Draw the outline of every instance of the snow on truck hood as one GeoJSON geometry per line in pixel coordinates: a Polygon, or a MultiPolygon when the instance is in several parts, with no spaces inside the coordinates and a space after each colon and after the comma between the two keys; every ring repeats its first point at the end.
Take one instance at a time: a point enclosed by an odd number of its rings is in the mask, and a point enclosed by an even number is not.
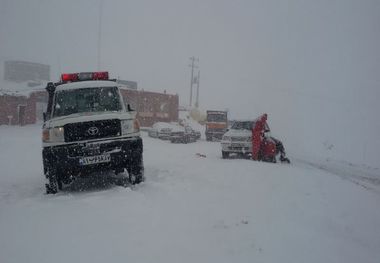
{"type": "Polygon", "coordinates": [[[231,129],[225,133],[224,136],[228,136],[245,137],[250,137],[252,134],[253,133],[249,130],[239,130],[231,129]]]}
{"type": "Polygon", "coordinates": [[[120,112],[105,112],[107,113],[99,112],[76,113],[66,116],[59,117],[51,119],[46,122],[46,128],[61,126],[63,126],[66,124],[71,123],[75,123],[93,121],[103,120],[116,119],[124,120],[129,119],[133,119],[135,113],[134,112],[126,113],[122,111],[118,111],[120,112]]]}

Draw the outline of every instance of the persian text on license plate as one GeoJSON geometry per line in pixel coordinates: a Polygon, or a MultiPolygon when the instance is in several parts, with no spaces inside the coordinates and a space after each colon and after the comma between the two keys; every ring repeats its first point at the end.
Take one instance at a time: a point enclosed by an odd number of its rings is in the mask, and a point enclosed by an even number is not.
{"type": "Polygon", "coordinates": [[[82,165],[86,165],[102,163],[110,162],[111,160],[110,154],[103,154],[105,155],[90,156],[81,158],[79,161],[80,164],[82,165]]]}

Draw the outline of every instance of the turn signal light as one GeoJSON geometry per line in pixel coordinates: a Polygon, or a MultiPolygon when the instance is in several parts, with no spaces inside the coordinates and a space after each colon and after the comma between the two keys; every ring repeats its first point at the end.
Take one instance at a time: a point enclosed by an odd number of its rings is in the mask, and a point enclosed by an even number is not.
{"type": "Polygon", "coordinates": [[[43,129],[42,134],[42,141],[44,142],[48,142],[50,138],[49,129],[43,129]]]}
{"type": "Polygon", "coordinates": [[[138,120],[139,119],[134,119],[134,129],[137,133],[140,129],[140,124],[138,120]]]}

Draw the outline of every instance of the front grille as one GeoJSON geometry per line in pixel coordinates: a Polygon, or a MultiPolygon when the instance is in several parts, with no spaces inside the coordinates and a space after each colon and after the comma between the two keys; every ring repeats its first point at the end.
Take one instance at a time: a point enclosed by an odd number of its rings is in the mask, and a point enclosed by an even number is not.
{"type": "Polygon", "coordinates": [[[121,132],[121,125],[120,120],[116,119],[112,119],[110,120],[105,120],[85,122],[76,123],[72,123],[64,125],[64,132],[65,142],[69,142],[87,140],[120,136],[121,132]]]}

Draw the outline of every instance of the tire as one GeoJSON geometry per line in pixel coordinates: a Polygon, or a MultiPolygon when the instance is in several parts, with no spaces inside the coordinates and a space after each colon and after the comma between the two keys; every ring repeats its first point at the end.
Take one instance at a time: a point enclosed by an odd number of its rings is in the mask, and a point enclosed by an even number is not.
{"type": "Polygon", "coordinates": [[[138,184],[144,181],[145,179],[144,174],[144,170],[142,153],[137,156],[135,154],[135,158],[130,159],[130,163],[127,168],[128,173],[129,183],[133,185],[138,184]]]}
{"type": "Polygon", "coordinates": [[[133,185],[139,184],[140,183],[144,181],[145,181],[145,177],[141,174],[140,175],[136,175],[130,174],[129,176],[129,180],[128,178],[130,184],[133,185]]]}
{"type": "Polygon", "coordinates": [[[61,190],[63,189],[63,185],[62,180],[59,176],[57,179],[57,182],[58,190],[62,191],[61,190]]]}
{"type": "MultiPolygon", "coordinates": [[[[59,188],[59,184],[57,179],[57,175],[56,172],[50,171],[49,171],[47,176],[48,182],[49,183],[45,184],[46,192],[46,194],[55,194],[57,193],[59,188]]],[[[62,188],[62,183],[60,179],[60,188],[62,188]]]]}
{"type": "Polygon", "coordinates": [[[115,180],[115,185],[119,186],[126,187],[129,185],[129,176],[122,176],[124,177],[118,178],[115,180]]]}
{"type": "Polygon", "coordinates": [[[267,158],[262,158],[262,161],[265,162],[276,163],[277,162],[275,157],[265,157],[267,158]]]}
{"type": "Polygon", "coordinates": [[[222,158],[224,159],[228,159],[229,157],[229,152],[223,151],[222,152],[222,158]]]}

